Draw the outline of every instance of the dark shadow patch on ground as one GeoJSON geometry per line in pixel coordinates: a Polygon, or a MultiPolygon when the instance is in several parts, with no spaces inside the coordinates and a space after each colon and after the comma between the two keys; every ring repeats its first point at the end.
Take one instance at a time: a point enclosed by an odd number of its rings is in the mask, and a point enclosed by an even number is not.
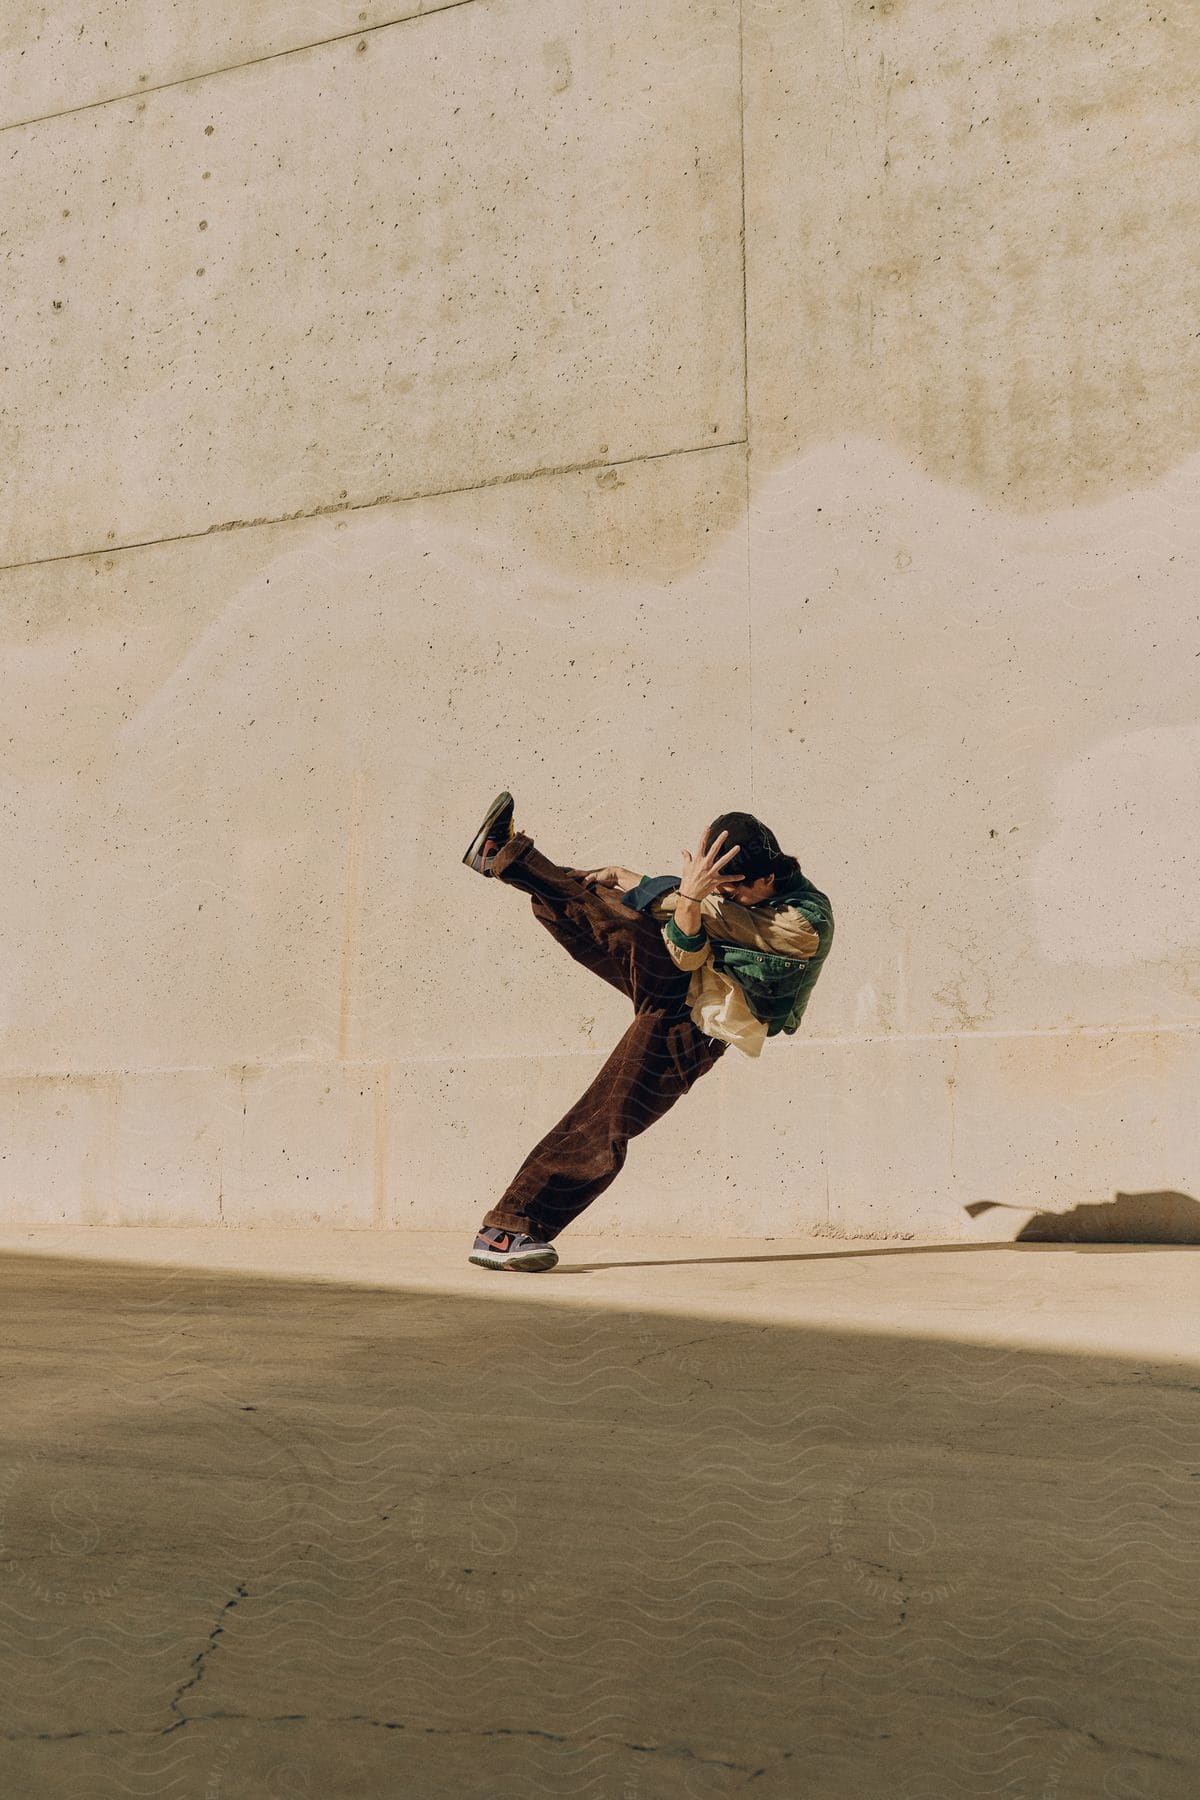
{"type": "Polygon", "coordinates": [[[751,1792],[757,1800],[993,1800],[998,1793],[1089,1800],[1105,1792],[1188,1800],[1200,1789],[1200,1742],[1191,1704],[1200,1634],[1200,1373],[1189,1366],[554,1303],[551,1281],[466,1295],[13,1255],[0,1258],[5,1397],[0,1494],[0,1654],[6,1791],[25,1799],[185,1791],[223,1800],[293,1797],[467,1800],[692,1800],[751,1792]]]}

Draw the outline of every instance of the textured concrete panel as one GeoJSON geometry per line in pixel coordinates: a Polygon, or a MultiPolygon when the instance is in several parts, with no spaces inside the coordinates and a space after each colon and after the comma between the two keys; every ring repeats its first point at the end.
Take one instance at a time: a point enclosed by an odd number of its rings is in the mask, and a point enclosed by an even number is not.
{"type": "Polygon", "coordinates": [[[726,0],[665,0],[650,23],[617,0],[564,9],[559,0],[502,0],[447,9],[422,22],[331,45],[13,131],[5,140],[6,334],[21,350],[6,372],[0,439],[7,471],[0,554],[5,563],[201,531],[215,525],[470,486],[516,473],[729,442],[744,436],[737,9],[726,0]]]}
{"type": "Polygon", "coordinates": [[[86,1224],[124,1223],[122,1212],[113,1207],[113,1136],[120,1095],[119,1079],[112,1076],[80,1080],[57,1080],[31,1076],[3,1082],[0,1116],[0,1201],[4,1217],[32,1224],[66,1222],[86,1224]]]}
{"type": "Polygon", "coordinates": [[[808,873],[840,903],[838,939],[810,1011],[814,1028],[837,1037],[1200,1022],[1200,792],[1194,592],[1200,575],[1200,460],[1194,459],[1156,487],[1085,509],[1021,520],[923,476],[883,447],[858,441],[826,447],[779,470],[756,490],[751,521],[755,794],[762,817],[785,819],[808,873]]]}
{"type": "Polygon", "coordinates": [[[17,1076],[0,1080],[0,1215],[42,1225],[64,1221],[88,1224],[204,1226],[230,1222],[223,1211],[223,1193],[237,1172],[236,1151],[242,1126],[240,1070],[145,1070],[97,1075],[17,1076]]]}
{"type": "Polygon", "coordinates": [[[946,0],[746,0],[746,188],[750,394],[756,456],[765,462],[852,431],[900,444],[933,473],[1023,509],[1086,499],[1153,479],[1200,445],[1200,314],[1193,256],[1200,215],[1200,13],[1184,5],[1150,11],[1130,0],[1098,8],[1089,0],[1031,0],[1016,10],[946,0]]]}
{"type": "Polygon", "coordinates": [[[1019,1210],[984,1214],[978,1223],[988,1236],[1008,1236],[1023,1226],[1034,1211],[1064,1213],[1075,1207],[1109,1205],[1116,1194],[1188,1195],[1200,1202],[1200,1148],[1196,1126],[1200,1071],[1200,1032],[1181,1030],[1167,1032],[1049,1033],[1036,1038],[964,1037],[958,1043],[955,1064],[955,1172],[964,1201],[992,1199],[1019,1210]]]}
{"type": "MultiPolygon", "coordinates": [[[[805,1231],[830,1240],[1004,1241],[1053,1214],[1084,1240],[1104,1237],[1119,1195],[1125,1218],[1138,1214],[1143,1235],[1195,1243],[1200,1197],[1194,1124],[1200,1041],[1191,1031],[987,1036],[775,1046],[753,1065],[731,1053],[647,1133],[632,1141],[624,1171],[562,1242],[572,1246],[577,1233],[632,1238],[661,1231],[766,1238],[805,1231]]],[[[329,1063],[4,1080],[0,1154],[0,1206],[6,1219],[31,1224],[410,1226],[471,1232],[533,1147],[597,1075],[608,1043],[591,1053],[423,1059],[386,1066],[329,1063]]],[[[1129,1236],[1114,1213],[1110,1235],[1129,1236]]]]}
{"type": "MultiPolygon", "coordinates": [[[[459,860],[483,808],[502,784],[518,795],[518,821],[561,861],[670,870],[710,816],[748,794],[745,545],[737,521],[746,483],[742,450],[725,449],[395,506],[12,571],[0,579],[8,636],[3,662],[14,705],[1,780],[11,860],[30,877],[6,887],[3,1015],[5,1060],[12,1073],[93,1070],[93,1076],[42,1084],[108,1117],[90,1089],[114,1081],[115,1144],[96,1197],[76,1165],[99,1157],[106,1138],[91,1114],[46,1125],[24,1081],[13,1082],[9,1128],[34,1143],[5,1192],[10,1217],[189,1221],[374,1223],[403,1214],[416,1186],[420,1217],[475,1222],[470,1184],[495,1167],[482,1136],[506,1122],[510,1157],[525,1154],[507,1099],[498,1111],[494,1071],[509,1057],[528,1096],[531,1068],[596,1067],[627,1024],[627,1003],[564,955],[534,918],[525,895],[467,872],[459,860]],[[461,1054],[471,1093],[452,1092],[441,1071],[461,1054]],[[461,1186],[452,1147],[460,1137],[468,1155],[461,1186]]],[[[662,1159],[685,1149],[664,1132],[649,1189],[677,1188],[662,1159]]],[[[575,1094],[542,1098],[543,1130],[575,1094]]]]}
{"type": "Polygon", "coordinates": [[[756,1233],[813,1231],[833,1237],[994,1241],[1014,1238],[1036,1213],[1111,1206],[1117,1193],[1156,1197],[1141,1206],[1152,1222],[1166,1217],[1177,1237],[1197,1208],[1177,1197],[1200,1194],[1195,1097],[1200,1076],[1200,1032],[1181,1029],[1158,1032],[965,1033],[942,1037],[804,1041],[762,1060],[762,1067],[717,1071],[730,1124],[725,1135],[742,1150],[729,1164],[733,1187],[726,1204],[703,1187],[705,1212],[756,1233]]]}
{"type": "Polygon", "coordinates": [[[193,1069],[154,1071],[145,1069],[118,1077],[110,1137],[111,1188],[105,1199],[104,1217],[126,1224],[209,1226],[229,1223],[223,1202],[237,1172],[235,1154],[238,1129],[243,1126],[241,1070],[193,1069]]]}
{"type": "Polygon", "coordinates": [[[410,21],[465,0],[255,0],[251,7],[233,0],[162,4],[162,0],[22,0],[0,24],[0,127],[150,89],[398,20],[410,21]]]}
{"type": "Polygon", "coordinates": [[[386,1120],[386,1081],[381,1073],[370,1067],[311,1063],[243,1069],[238,1087],[241,1114],[228,1121],[231,1144],[230,1163],[222,1205],[222,1220],[231,1225],[309,1225],[320,1222],[361,1227],[383,1224],[384,1133],[386,1120]]]}
{"type": "Polygon", "coordinates": [[[768,1043],[755,1065],[732,1064],[728,1053],[716,1073],[724,1088],[724,1189],[706,1195],[710,1229],[744,1230],[747,1236],[812,1232],[833,1238],[957,1238],[974,1236],[955,1203],[951,1096],[947,1079],[953,1069],[954,1039],[910,1040],[896,1037],[840,1042],[821,1037],[816,1019],[802,1037],[768,1043]]]}
{"type": "Polygon", "coordinates": [[[745,542],[727,526],[745,486],[742,451],[722,450],[363,512],[11,572],[2,578],[7,685],[15,700],[0,775],[10,859],[28,878],[7,884],[1,1000],[4,1064],[11,1073],[280,1063],[304,1058],[380,1061],[421,1054],[518,1054],[604,1044],[625,1002],[567,958],[533,918],[527,897],[463,869],[460,858],[486,805],[501,786],[518,796],[517,820],[557,859],[581,867],[616,861],[657,873],[678,867],[681,828],[694,840],[715,812],[742,803],[748,790],[745,542]],[[543,549],[553,539],[565,546],[557,567],[543,549]]]}

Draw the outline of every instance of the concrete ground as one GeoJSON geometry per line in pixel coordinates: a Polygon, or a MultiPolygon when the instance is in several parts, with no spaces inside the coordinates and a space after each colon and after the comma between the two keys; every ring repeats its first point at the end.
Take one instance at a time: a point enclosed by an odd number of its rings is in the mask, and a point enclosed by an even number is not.
{"type": "Polygon", "coordinates": [[[1185,1247],[945,1246],[563,1238],[561,1268],[546,1276],[498,1276],[467,1266],[462,1235],[10,1228],[2,1233],[4,1438],[0,1475],[0,1668],[5,1800],[177,1795],[206,1800],[442,1799],[687,1800],[738,1794],[773,1800],[1191,1800],[1200,1792],[1200,1429],[1196,1251],[1185,1247]]]}

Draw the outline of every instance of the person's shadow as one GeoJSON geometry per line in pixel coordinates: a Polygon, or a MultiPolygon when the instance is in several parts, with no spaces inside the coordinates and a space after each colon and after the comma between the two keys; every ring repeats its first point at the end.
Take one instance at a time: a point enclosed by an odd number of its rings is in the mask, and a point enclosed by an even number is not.
{"type": "MultiPolygon", "coordinates": [[[[1079,1205],[1063,1213],[1036,1211],[1015,1236],[1015,1242],[1087,1244],[1123,1244],[1200,1245],[1200,1202],[1184,1193],[1167,1189],[1133,1193],[1116,1192],[1112,1201],[1079,1205]]],[[[985,1201],[968,1205],[965,1210],[972,1219],[1006,1203],[985,1201]]]]}
{"type": "MultiPolygon", "coordinates": [[[[1035,1211],[1013,1238],[974,1242],[877,1245],[790,1253],[594,1262],[560,1265],[555,1272],[558,1276],[590,1273],[606,1269],[710,1263],[722,1264],[809,1261],[906,1255],[959,1254],[1035,1243],[1082,1245],[1200,1245],[1200,1202],[1186,1194],[1166,1189],[1129,1194],[1117,1192],[1112,1201],[1081,1205],[1062,1213],[1035,1211]]],[[[963,1210],[973,1219],[993,1210],[1026,1210],[1005,1202],[983,1201],[968,1204],[963,1210]]]]}

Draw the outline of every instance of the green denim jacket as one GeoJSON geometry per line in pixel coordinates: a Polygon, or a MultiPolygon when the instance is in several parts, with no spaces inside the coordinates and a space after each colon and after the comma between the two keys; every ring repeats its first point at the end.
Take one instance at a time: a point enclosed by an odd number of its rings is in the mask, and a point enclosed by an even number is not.
{"type": "Polygon", "coordinates": [[[816,931],[821,945],[811,957],[803,960],[713,939],[713,965],[738,982],[753,1015],[767,1024],[769,1037],[781,1032],[791,1034],[798,1029],[810,995],[832,943],[833,921],[829,899],[813,888],[767,904],[787,904],[804,913],[816,931]]]}

